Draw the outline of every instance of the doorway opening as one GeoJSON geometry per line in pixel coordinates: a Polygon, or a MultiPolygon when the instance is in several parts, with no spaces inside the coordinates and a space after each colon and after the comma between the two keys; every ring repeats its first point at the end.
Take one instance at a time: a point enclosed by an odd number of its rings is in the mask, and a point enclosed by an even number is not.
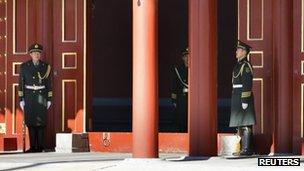
{"type": "MultiPolygon", "coordinates": [[[[109,1],[103,0],[96,0],[92,2],[93,7],[91,20],[92,40],[92,60],[91,64],[92,68],[92,114],[92,131],[105,132],[132,132],[132,33],[132,0],[113,0],[109,1]]],[[[182,52],[188,45],[188,0],[164,0],[158,2],[158,43],[159,79],[159,132],[186,132],[188,129],[182,129],[181,123],[187,124],[187,113],[183,113],[185,117],[180,117],[176,115],[176,110],[171,99],[174,66],[182,63],[182,52]]]]}
{"type": "Polygon", "coordinates": [[[158,30],[159,74],[159,132],[174,132],[183,133],[187,132],[188,122],[187,118],[188,118],[187,108],[188,104],[187,92],[182,92],[185,87],[182,82],[183,81],[187,84],[188,70],[183,61],[183,53],[188,47],[188,0],[160,0],[158,7],[158,30]],[[178,78],[178,73],[182,81],[178,78]]]}
{"type": "Polygon", "coordinates": [[[93,0],[92,23],[92,29],[93,33],[92,40],[93,47],[92,52],[92,97],[93,95],[92,104],[93,108],[92,125],[93,131],[116,132],[131,132],[132,126],[132,110],[131,106],[132,86],[132,0],[113,0],[109,1],[103,0],[93,0]]]}
{"type": "Polygon", "coordinates": [[[217,74],[218,81],[218,85],[217,89],[218,95],[218,133],[227,133],[236,132],[235,128],[230,128],[229,124],[231,109],[231,92],[232,90],[231,75],[235,62],[236,62],[235,57],[235,49],[237,41],[238,33],[238,21],[237,17],[238,13],[237,8],[239,3],[236,1],[218,0],[217,6],[218,26],[217,25],[218,31],[218,60],[217,58],[218,64],[218,76],[217,74]]]}

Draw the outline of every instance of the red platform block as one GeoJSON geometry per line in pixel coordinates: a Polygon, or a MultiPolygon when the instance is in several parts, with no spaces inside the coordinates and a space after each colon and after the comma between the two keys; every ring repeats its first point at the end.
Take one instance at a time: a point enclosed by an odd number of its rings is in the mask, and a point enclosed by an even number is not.
{"type": "Polygon", "coordinates": [[[17,149],[17,137],[9,137],[11,138],[4,137],[3,140],[3,151],[17,151],[18,147],[17,149]]]}

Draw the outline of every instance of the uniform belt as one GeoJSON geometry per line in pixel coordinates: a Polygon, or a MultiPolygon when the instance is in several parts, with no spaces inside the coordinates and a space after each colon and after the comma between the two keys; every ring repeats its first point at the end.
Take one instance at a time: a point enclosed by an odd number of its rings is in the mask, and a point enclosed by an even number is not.
{"type": "Polygon", "coordinates": [[[233,84],[233,88],[242,88],[244,86],[241,84],[233,84]]]}
{"type": "Polygon", "coordinates": [[[27,89],[34,90],[38,90],[45,89],[45,86],[34,86],[26,85],[25,88],[27,89]]]}
{"type": "Polygon", "coordinates": [[[183,88],[183,93],[188,93],[188,88],[183,88]]]}

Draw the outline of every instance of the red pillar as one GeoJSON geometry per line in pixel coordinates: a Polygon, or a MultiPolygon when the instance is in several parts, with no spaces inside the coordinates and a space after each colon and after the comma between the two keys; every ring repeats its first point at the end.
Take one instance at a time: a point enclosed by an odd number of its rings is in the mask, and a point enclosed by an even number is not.
{"type": "Polygon", "coordinates": [[[216,46],[217,42],[216,15],[216,1],[212,0],[189,0],[190,16],[189,22],[190,58],[190,77],[189,81],[190,85],[189,100],[189,156],[206,156],[217,155],[217,85],[216,87],[217,79],[217,59],[216,46]]]}
{"type": "Polygon", "coordinates": [[[157,0],[133,0],[133,158],[158,158],[158,82],[157,39],[157,0]]]}
{"type": "Polygon", "coordinates": [[[273,0],[273,28],[274,42],[273,40],[274,47],[275,71],[275,94],[276,98],[275,105],[275,114],[274,153],[292,153],[292,88],[292,75],[293,77],[292,70],[293,55],[292,40],[292,1],[288,0],[273,0]]]}

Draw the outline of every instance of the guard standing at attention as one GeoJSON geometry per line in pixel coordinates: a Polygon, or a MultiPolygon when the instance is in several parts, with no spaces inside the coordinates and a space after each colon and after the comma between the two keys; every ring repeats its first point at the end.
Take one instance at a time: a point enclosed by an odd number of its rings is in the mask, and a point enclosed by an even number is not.
{"type": "Polygon", "coordinates": [[[173,70],[174,76],[172,86],[172,90],[171,99],[173,104],[175,108],[176,117],[176,121],[178,125],[180,133],[181,132],[187,132],[188,114],[188,59],[189,53],[187,47],[182,53],[182,63],[174,67],[173,70]]]}
{"type": "Polygon", "coordinates": [[[230,127],[238,127],[238,133],[241,138],[241,149],[240,153],[234,153],[234,155],[241,156],[248,156],[253,154],[252,144],[253,134],[252,130],[252,126],[256,124],[256,121],[254,105],[254,98],[252,90],[253,72],[252,66],[247,59],[249,53],[251,48],[250,46],[243,42],[239,41],[237,47],[236,53],[237,63],[233,69],[232,80],[233,89],[232,93],[231,106],[230,127]]]}
{"type": "Polygon", "coordinates": [[[51,66],[45,62],[41,61],[41,54],[43,50],[42,45],[38,44],[34,44],[29,47],[28,51],[32,59],[28,61],[21,64],[20,70],[19,83],[19,92],[20,106],[24,113],[24,119],[25,123],[28,128],[29,132],[30,144],[30,149],[25,152],[42,152],[43,150],[44,133],[46,124],[47,116],[47,110],[51,105],[52,92],[51,85],[51,77],[50,79],[51,71],[51,66]]]}

